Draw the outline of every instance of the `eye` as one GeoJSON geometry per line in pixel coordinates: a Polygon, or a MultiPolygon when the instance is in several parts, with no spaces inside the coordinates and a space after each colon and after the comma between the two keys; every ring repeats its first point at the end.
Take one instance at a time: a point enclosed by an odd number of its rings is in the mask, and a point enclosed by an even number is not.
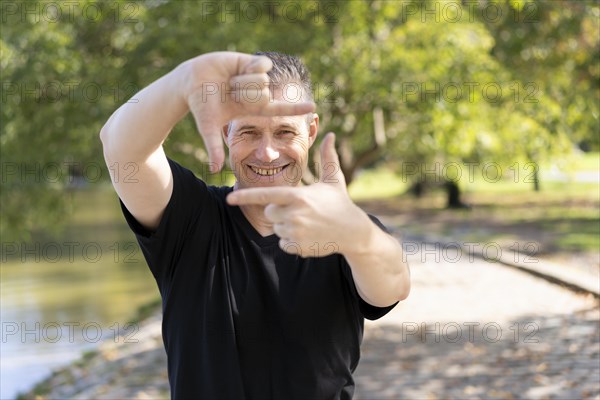
{"type": "Polygon", "coordinates": [[[295,135],[295,132],[290,130],[281,130],[283,131],[279,131],[278,134],[280,136],[291,136],[295,135]]]}
{"type": "Polygon", "coordinates": [[[244,132],[240,132],[240,136],[253,137],[257,135],[257,132],[255,131],[242,131],[244,132]]]}

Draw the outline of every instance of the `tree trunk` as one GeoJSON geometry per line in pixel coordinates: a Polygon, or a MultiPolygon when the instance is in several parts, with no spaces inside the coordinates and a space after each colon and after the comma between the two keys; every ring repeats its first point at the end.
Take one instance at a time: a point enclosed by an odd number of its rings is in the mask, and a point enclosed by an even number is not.
{"type": "Polygon", "coordinates": [[[533,172],[533,179],[534,191],[539,193],[540,189],[539,174],[537,166],[536,166],[533,172]]]}
{"type": "Polygon", "coordinates": [[[411,185],[410,190],[411,194],[416,198],[421,198],[423,194],[425,187],[425,182],[423,181],[418,181],[416,182],[415,182],[411,185]]]}
{"type": "Polygon", "coordinates": [[[351,142],[346,139],[339,140],[339,153],[342,171],[345,177],[347,185],[351,183],[357,170],[370,164],[377,160],[381,154],[381,150],[387,142],[387,138],[385,129],[384,114],[382,108],[375,106],[372,112],[374,124],[373,129],[373,133],[374,139],[371,147],[356,155],[352,148],[351,142]]]}
{"type": "Polygon", "coordinates": [[[446,181],[445,185],[447,193],[447,208],[453,209],[468,208],[466,204],[462,202],[460,189],[457,183],[452,181],[446,181]]]}
{"type": "Polygon", "coordinates": [[[529,162],[526,165],[527,169],[530,165],[534,168],[532,174],[527,176],[528,179],[531,175],[532,176],[532,180],[533,186],[535,192],[539,192],[540,190],[539,173],[539,164],[534,161],[534,160],[538,158],[536,157],[532,154],[527,154],[529,162]]]}

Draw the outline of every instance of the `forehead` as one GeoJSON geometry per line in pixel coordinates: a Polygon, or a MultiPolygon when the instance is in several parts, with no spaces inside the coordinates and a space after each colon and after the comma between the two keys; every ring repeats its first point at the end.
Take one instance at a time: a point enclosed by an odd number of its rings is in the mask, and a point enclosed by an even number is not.
{"type": "Polygon", "coordinates": [[[272,117],[256,116],[249,116],[241,117],[231,121],[230,129],[235,132],[236,131],[246,127],[254,127],[257,129],[265,131],[273,131],[281,128],[282,127],[291,127],[298,130],[307,129],[306,124],[306,115],[301,115],[297,116],[276,116],[272,117]]]}

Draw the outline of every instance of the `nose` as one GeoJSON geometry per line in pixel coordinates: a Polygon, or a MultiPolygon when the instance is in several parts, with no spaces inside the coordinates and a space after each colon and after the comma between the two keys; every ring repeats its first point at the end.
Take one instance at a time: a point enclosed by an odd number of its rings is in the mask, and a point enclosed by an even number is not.
{"type": "Polygon", "coordinates": [[[268,136],[270,135],[263,135],[260,142],[259,146],[256,151],[256,157],[261,161],[266,163],[270,163],[279,158],[279,152],[275,148],[273,143],[273,139],[268,136]]]}

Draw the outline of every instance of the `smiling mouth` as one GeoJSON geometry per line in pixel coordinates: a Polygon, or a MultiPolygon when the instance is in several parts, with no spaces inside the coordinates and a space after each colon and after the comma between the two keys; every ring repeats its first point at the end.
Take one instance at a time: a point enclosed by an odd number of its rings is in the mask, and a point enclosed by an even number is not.
{"type": "Polygon", "coordinates": [[[248,167],[256,174],[262,176],[271,176],[275,175],[279,173],[289,165],[283,165],[285,166],[274,168],[260,168],[252,166],[248,167]]]}

